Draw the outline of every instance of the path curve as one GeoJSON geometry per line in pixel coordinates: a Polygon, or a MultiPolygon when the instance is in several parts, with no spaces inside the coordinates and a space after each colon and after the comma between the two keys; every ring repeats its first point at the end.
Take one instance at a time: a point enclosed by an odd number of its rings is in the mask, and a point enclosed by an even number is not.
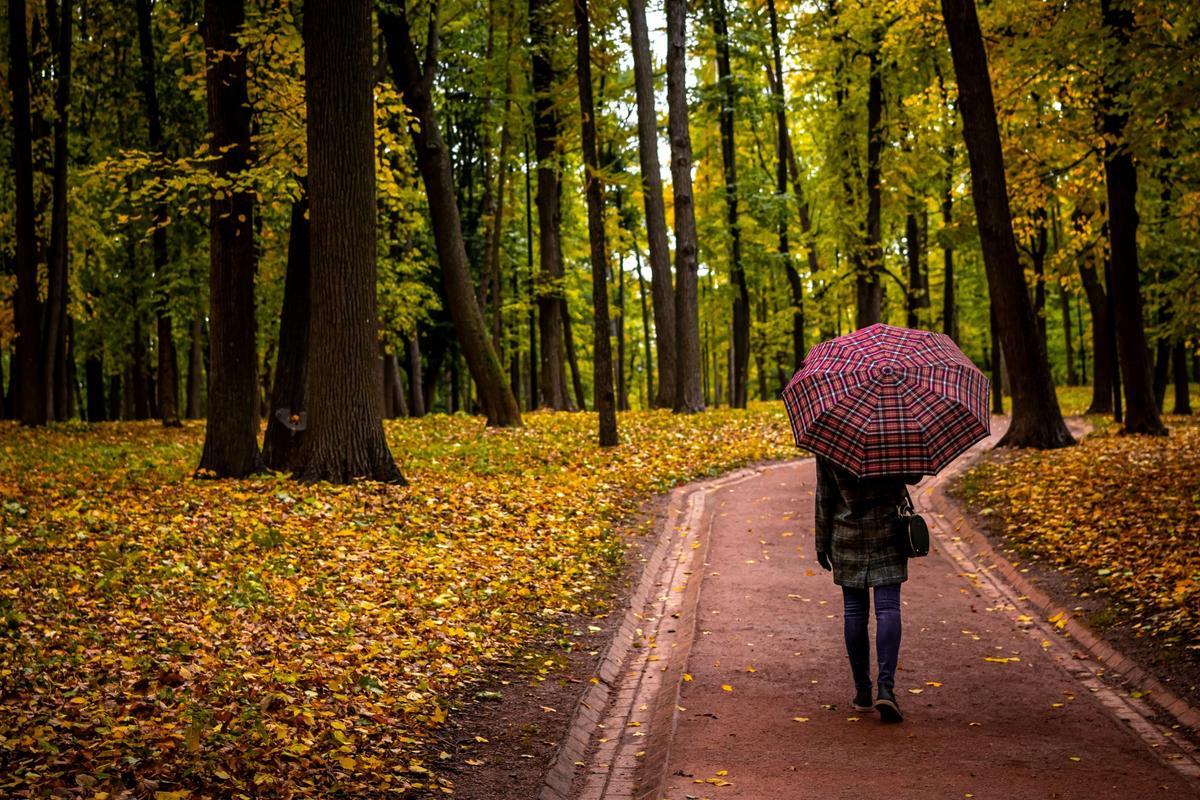
{"type": "Polygon", "coordinates": [[[849,710],[852,685],[841,639],[841,592],[814,561],[812,521],[814,471],[811,459],[747,470],[675,490],[668,517],[633,601],[549,775],[541,800],[648,800],[889,797],[1106,798],[1200,796],[1200,762],[1189,744],[1153,723],[1144,704],[1120,696],[1095,675],[1100,666],[1056,625],[1046,622],[994,564],[981,561],[960,513],[955,515],[939,489],[1003,433],[1003,420],[996,419],[993,436],[913,492],[918,505],[933,523],[935,553],[912,562],[903,594],[904,636],[896,684],[907,719],[902,725],[883,725],[874,714],[849,710]]]}

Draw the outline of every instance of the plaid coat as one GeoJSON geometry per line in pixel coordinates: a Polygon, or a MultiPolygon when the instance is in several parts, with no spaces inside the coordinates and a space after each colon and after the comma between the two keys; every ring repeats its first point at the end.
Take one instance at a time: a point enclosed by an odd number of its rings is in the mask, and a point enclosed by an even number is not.
{"type": "Polygon", "coordinates": [[[885,476],[859,479],[822,457],[816,457],[817,483],[815,507],[816,551],[829,554],[835,583],[846,587],[859,588],[901,583],[907,579],[907,559],[898,548],[895,533],[897,509],[907,492],[905,484],[916,484],[920,479],[919,475],[885,476]]]}

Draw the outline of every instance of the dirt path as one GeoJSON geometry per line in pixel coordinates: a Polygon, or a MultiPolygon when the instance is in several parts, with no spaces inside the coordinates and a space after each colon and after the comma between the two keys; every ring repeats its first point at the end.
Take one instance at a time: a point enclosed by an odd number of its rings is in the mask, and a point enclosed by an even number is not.
{"type": "Polygon", "coordinates": [[[907,719],[900,725],[884,725],[874,712],[856,713],[849,707],[852,686],[841,635],[841,592],[815,562],[812,537],[813,463],[806,461],[768,469],[712,493],[702,581],[695,604],[695,637],[670,656],[685,662],[674,725],[618,733],[610,721],[606,736],[646,736],[649,751],[667,741],[665,782],[655,791],[653,775],[639,776],[627,790],[610,788],[598,796],[765,799],[834,798],[1079,798],[1196,797],[1200,785],[1170,765],[1135,729],[1114,714],[1112,698],[1063,666],[1063,649],[1030,633],[951,558],[941,552],[913,562],[903,595],[904,633],[896,688],[907,719]]]}

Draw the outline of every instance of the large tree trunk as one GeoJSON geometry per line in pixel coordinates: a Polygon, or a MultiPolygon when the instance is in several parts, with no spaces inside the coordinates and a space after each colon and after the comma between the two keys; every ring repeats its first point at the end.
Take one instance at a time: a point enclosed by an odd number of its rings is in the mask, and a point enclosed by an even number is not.
{"type": "Polygon", "coordinates": [[[376,232],[375,153],[372,54],[372,12],[370,0],[308,0],[305,5],[305,76],[307,115],[310,262],[310,316],[308,342],[308,381],[302,396],[307,409],[307,427],[292,469],[300,480],[347,483],[357,478],[403,483],[383,433],[376,314],[376,232]]]}
{"type": "MultiPolygon", "coordinates": [[[[776,137],[776,201],[779,205],[777,228],[779,253],[784,265],[791,295],[792,319],[793,369],[799,369],[806,354],[803,283],[790,254],[787,194],[789,158],[794,161],[787,122],[786,98],[783,82],[783,72],[777,10],[775,0],[767,0],[770,29],[772,53],[771,90],[775,113],[776,137]]],[[[800,202],[800,217],[810,256],[810,271],[817,272],[815,245],[809,233],[809,212],[798,184],[798,176],[794,174],[793,179],[800,202]]],[[[760,381],[765,388],[765,376],[760,365],[760,381]]],[[[793,167],[795,173],[799,168],[793,167]]]]}
{"type": "Polygon", "coordinates": [[[599,416],[599,443],[601,447],[615,446],[618,442],[616,407],[613,388],[612,346],[610,336],[607,276],[607,249],[604,223],[603,190],[600,178],[597,152],[595,111],[591,78],[590,27],[587,0],[574,0],[574,15],[576,27],[576,54],[582,133],[582,142],[592,278],[593,326],[593,372],[594,400],[599,416]]]}
{"type": "Polygon", "coordinates": [[[637,270],[639,297],[642,323],[646,388],[646,405],[649,406],[657,401],[654,390],[654,371],[651,366],[653,362],[652,357],[649,316],[645,283],[642,272],[641,259],[636,237],[631,229],[631,234],[637,270]]]}
{"type": "Polygon", "coordinates": [[[283,300],[278,329],[278,354],[270,397],[270,408],[262,452],[263,462],[269,468],[282,472],[294,471],[307,424],[306,397],[311,309],[309,203],[306,193],[293,202],[291,210],[289,241],[283,300]]]}
{"type": "Polygon", "coordinates": [[[560,130],[560,119],[554,96],[554,70],[551,58],[552,38],[546,19],[553,11],[547,0],[530,0],[528,12],[530,30],[533,101],[533,128],[537,167],[537,184],[536,201],[538,213],[539,269],[536,281],[537,311],[541,352],[540,384],[538,405],[564,411],[569,407],[566,391],[563,342],[563,268],[560,232],[561,222],[561,181],[559,173],[557,147],[560,130]]]}
{"type": "Polygon", "coordinates": [[[731,72],[726,10],[724,0],[711,0],[710,13],[716,47],[718,82],[721,88],[721,103],[719,119],[726,212],[726,230],[729,237],[730,279],[733,289],[732,323],[731,408],[745,408],[748,397],[748,385],[750,330],[750,303],[746,278],[742,263],[741,240],[738,206],[736,163],[736,144],[734,131],[736,94],[731,72]]]}
{"type": "MultiPolygon", "coordinates": [[[[210,209],[210,358],[206,437],[197,475],[209,477],[241,477],[263,469],[257,438],[259,427],[254,286],[256,259],[254,244],[254,194],[249,188],[237,188],[212,197],[210,209]]],[[[244,21],[244,0],[206,0],[204,25],[209,128],[217,178],[227,182],[236,181],[249,165],[251,149],[246,57],[236,37],[244,21]]]]}
{"type": "MultiPolygon", "coordinates": [[[[152,243],[155,278],[160,286],[155,301],[158,342],[158,406],[163,426],[179,426],[178,379],[178,368],[172,321],[169,311],[169,297],[165,288],[167,284],[168,250],[167,231],[168,213],[165,201],[160,198],[155,204],[152,243]]],[[[136,5],[141,71],[141,90],[145,101],[150,150],[160,159],[165,157],[161,116],[156,83],[156,59],[151,24],[151,0],[137,0],[136,5]]],[[[162,170],[158,168],[159,178],[163,177],[162,170]]]]}
{"type": "Polygon", "coordinates": [[[41,376],[41,305],[39,301],[36,222],[33,190],[32,131],[30,108],[30,76],[29,53],[25,22],[27,17],[25,0],[9,0],[9,84],[12,95],[14,187],[17,290],[14,304],[16,336],[12,370],[15,399],[14,415],[25,425],[43,425],[47,420],[47,399],[41,376]]]}
{"type": "Polygon", "coordinates": [[[701,385],[698,288],[698,253],[691,171],[692,159],[686,82],[687,56],[686,22],[687,9],[686,0],[666,0],[667,34],[667,91],[675,231],[675,310],[677,355],[676,362],[676,390],[673,406],[675,412],[703,411],[705,403],[701,385]]]}
{"type": "Polygon", "coordinates": [[[872,33],[869,61],[867,116],[868,127],[866,184],[867,202],[863,265],[856,273],[856,325],[859,329],[878,322],[881,318],[882,292],[880,274],[883,264],[881,221],[882,188],[881,183],[881,162],[884,140],[882,124],[883,90],[881,57],[882,31],[878,26],[872,33]]]}
{"type": "Polygon", "coordinates": [[[1074,444],[1059,409],[1043,344],[1037,337],[1036,326],[1015,244],[1003,163],[1003,157],[985,50],[973,0],[942,0],[941,4],[949,37],[959,91],[959,105],[963,120],[963,134],[968,153],[984,263],[1013,399],[1012,421],[1000,445],[1049,448],[1074,444]]]}
{"type": "Polygon", "coordinates": [[[479,392],[483,410],[490,426],[516,426],[521,424],[520,412],[493,344],[489,337],[486,323],[476,299],[464,242],[448,149],[439,129],[432,93],[436,63],[436,20],[431,24],[423,63],[419,58],[412,40],[407,12],[402,4],[380,11],[379,17],[394,81],[415,121],[409,128],[427,197],[446,301],[460,346],[479,392]]]}
{"type": "MultiPolygon", "coordinates": [[[[651,393],[654,407],[669,408],[674,404],[676,376],[675,312],[663,193],[658,155],[657,119],[654,101],[654,83],[645,12],[645,0],[628,0],[628,8],[638,116],[638,149],[647,233],[655,337],[657,342],[658,394],[651,393]]],[[[652,372],[649,360],[645,366],[649,376],[652,372]]]]}
{"type": "MultiPolygon", "coordinates": [[[[1167,431],[1161,420],[1154,395],[1140,289],[1137,236],[1138,214],[1136,206],[1137,186],[1137,169],[1125,138],[1125,130],[1128,119],[1126,83],[1124,79],[1103,76],[1102,127],[1104,142],[1104,162],[1113,280],[1110,290],[1114,303],[1114,323],[1126,405],[1124,431],[1130,433],[1165,435],[1167,431]]],[[[1133,12],[1123,6],[1117,7],[1112,0],[1101,0],[1103,24],[1115,40],[1119,55],[1127,50],[1130,31],[1133,25],[1133,12]]]]}

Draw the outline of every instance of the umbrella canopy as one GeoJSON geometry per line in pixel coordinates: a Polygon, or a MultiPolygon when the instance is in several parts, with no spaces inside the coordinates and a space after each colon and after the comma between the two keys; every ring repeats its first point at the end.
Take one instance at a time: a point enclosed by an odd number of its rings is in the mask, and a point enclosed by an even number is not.
{"type": "Polygon", "coordinates": [[[875,324],[844,336],[823,342],[814,347],[782,393],[798,446],[827,458],[859,477],[902,474],[935,474],[966,449],[990,433],[989,382],[948,336],[939,333],[875,324]]]}

